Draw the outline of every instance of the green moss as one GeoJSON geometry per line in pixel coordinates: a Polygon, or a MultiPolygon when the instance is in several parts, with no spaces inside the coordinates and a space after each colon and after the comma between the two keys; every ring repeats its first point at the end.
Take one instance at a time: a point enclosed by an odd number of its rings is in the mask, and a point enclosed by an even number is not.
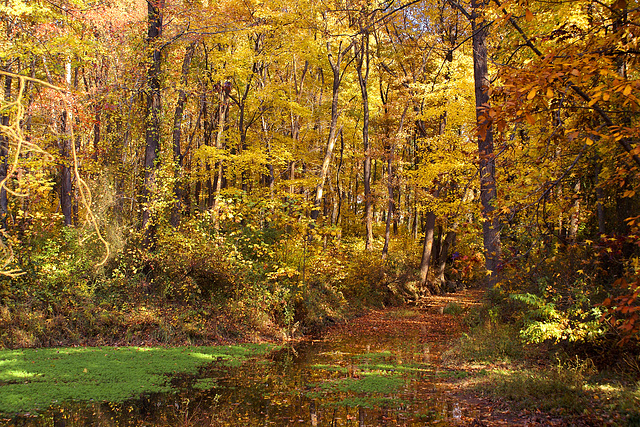
{"type": "Polygon", "coordinates": [[[157,348],[126,347],[35,349],[0,351],[0,412],[11,413],[44,410],[52,404],[68,400],[120,402],[143,393],[169,391],[168,374],[195,374],[201,366],[216,361],[225,365],[236,365],[249,358],[274,350],[275,346],[268,344],[249,344],[233,346],[157,348]]]}
{"type": "Polygon", "coordinates": [[[348,373],[348,368],[346,367],[336,365],[320,364],[315,364],[310,366],[310,368],[332,372],[348,373]]]}
{"type": "Polygon", "coordinates": [[[412,378],[421,377],[433,373],[426,364],[405,360],[399,355],[390,351],[379,351],[351,355],[343,354],[346,358],[341,360],[342,364],[318,364],[310,366],[315,369],[341,374],[351,373],[357,376],[342,377],[308,385],[313,389],[304,393],[308,398],[320,400],[325,404],[335,406],[362,407],[370,408],[378,407],[396,406],[404,402],[395,396],[402,392],[402,388],[408,385],[412,378]],[[344,362],[348,362],[348,367],[344,366],[344,362]]]}
{"type": "Polygon", "coordinates": [[[374,394],[384,394],[395,393],[398,389],[404,385],[405,381],[401,376],[395,375],[387,375],[375,373],[368,373],[360,378],[346,378],[322,383],[318,386],[324,390],[335,392],[346,392],[374,394]]]}
{"type": "Polygon", "coordinates": [[[201,390],[209,390],[217,386],[219,384],[218,383],[217,379],[213,378],[201,378],[203,379],[199,379],[193,384],[193,388],[201,390]]]}
{"type": "Polygon", "coordinates": [[[376,360],[392,358],[395,356],[389,351],[381,351],[379,352],[373,352],[365,353],[357,355],[354,355],[353,358],[358,359],[369,359],[376,360]]]}
{"type": "Polygon", "coordinates": [[[380,363],[376,364],[372,364],[364,365],[360,368],[365,369],[374,372],[391,372],[402,373],[407,375],[416,374],[422,374],[427,373],[432,371],[424,365],[418,364],[399,364],[380,363]]]}

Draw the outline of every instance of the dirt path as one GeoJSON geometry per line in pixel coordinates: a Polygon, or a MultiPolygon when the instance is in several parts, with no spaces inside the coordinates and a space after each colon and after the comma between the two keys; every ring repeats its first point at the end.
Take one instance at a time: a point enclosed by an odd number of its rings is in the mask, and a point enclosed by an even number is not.
{"type": "Polygon", "coordinates": [[[428,344],[434,362],[443,375],[435,386],[458,404],[462,414],[457,421],[457,425],[478,427],[487,426],[564,426],[575,424],[537,412],[513,412],[507,404],[484,398],[470,388],[467,382],[446,375],[448,370],[452,373],[461,371],[443,367],[440,363],[441,354],[451,347],[467,328],[463,323],[464,316],[460,314],[446,314],[456,309],[455,305],[465,310],[481,305],[484,290],[472,289],[449,295],[427,297],[416,306],[406,307],[396,307],[372,311],[363,316],[332,328],[326,333],[325,338],[354,335],[377,335],[400,336],[414,332],[419,332],[421,342],[428,344]]]}

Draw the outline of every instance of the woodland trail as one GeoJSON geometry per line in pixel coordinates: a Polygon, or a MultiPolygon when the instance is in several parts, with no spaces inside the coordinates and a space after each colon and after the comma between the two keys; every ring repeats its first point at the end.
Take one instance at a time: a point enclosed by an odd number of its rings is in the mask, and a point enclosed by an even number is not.
{"type": "Polygon", "coordinates": [[[398,337],[419,334],[419,340],[430,352],[429,362],[434,365],[438,373],[435,377],[437,381],[430,380],[430,386],[434,387],[433,394],[444,395],[449,402],[456,402],[459,412],[453,424],[464,426],[541,426],[598,425],[587,422],[558,418],[538,411],[514,411],[506,401],[494,401],[483,396],[473,389],[472,382],[460,375],[469,367],[442,365],[441,358],[448,349],[456,345],[456,341],[468,328],[464,323],[464,313],[447,314],[447,306],[456,305],[462,308],[463,313],[472,308],[480,306],[485,292],[484,289],[468,289],[457,293],[438,296],[427,296],[411,309],[416,315],[411,317],[398,315],[404,308],[394,307],[372,311],[363,316],[331,328],[324,336],[324,340],[330,340],[334,337],[355,336],[367,336],[369,340],[375,341],[375,336],[398,337]]]}

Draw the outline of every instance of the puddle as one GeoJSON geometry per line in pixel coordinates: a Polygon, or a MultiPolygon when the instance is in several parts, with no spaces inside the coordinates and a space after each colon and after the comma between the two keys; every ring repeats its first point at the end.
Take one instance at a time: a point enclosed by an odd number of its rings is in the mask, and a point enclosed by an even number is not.
{"type": "Polygon", "coordinates": [[[399,425],[408,426],[429,425],[446,426],[457,425],[462,415],[460,407],[436,388],[437,368],[433,363],[437,349],[421,341],[417,329],[395,334],[378,334],[374,327],[371,331],[347,335],[333,334],[325,340],[304,342],[275,352],[265,358],[253,359],[240,366],[230,367],[211,364],[194,376],[183,376],[170,380],[175,392],[151,394],[119,404],[100,402],[65,402],[37,415],[22,415],[2,421],[2,425],[37,426],[53,426],[58,427],[84,425],[117,426],[149,425],[182,426],[360,426],[399,425]]]}

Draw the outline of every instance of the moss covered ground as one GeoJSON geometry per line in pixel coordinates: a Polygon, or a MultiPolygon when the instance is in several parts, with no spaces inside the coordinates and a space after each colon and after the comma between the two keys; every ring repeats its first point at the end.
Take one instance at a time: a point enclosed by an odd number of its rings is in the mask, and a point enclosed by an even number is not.
{"type": "Polygon", "coordinates": [[[171,390],[170,375],[183,374],[195,374],[200,367],[215,361],[228,365],[237,365],[248,359],[273,350],[277,347],[271,344],[243,344],[228,346],[173,347],[94,347],[28,349],[0,351],[0,413],[12,413],[44,410],[53,404],[64,401],[101,401],[118,402],[147,393],[171,390]]]}

